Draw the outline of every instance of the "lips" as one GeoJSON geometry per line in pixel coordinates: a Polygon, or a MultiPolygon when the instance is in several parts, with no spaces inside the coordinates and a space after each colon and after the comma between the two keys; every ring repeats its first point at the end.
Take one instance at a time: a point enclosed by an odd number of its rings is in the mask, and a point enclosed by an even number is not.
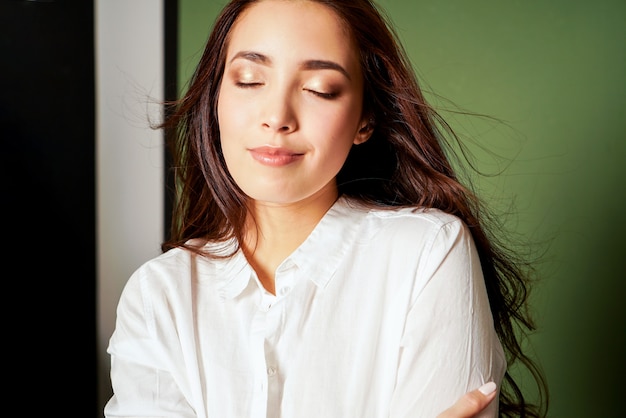
{"type": "Polygon", "coordinates": [[[264,146],[251,149],[249,151],[253,159],[264,165],[276,167],[285,166],[300,160],[304,154],[287,149],[264,146]]]}

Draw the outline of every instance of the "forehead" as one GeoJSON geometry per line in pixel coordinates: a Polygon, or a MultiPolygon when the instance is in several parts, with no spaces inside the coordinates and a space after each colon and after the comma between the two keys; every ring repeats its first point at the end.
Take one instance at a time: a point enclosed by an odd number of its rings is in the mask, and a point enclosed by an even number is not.
{"type": "Polygon", "coordinates": [[[231,57],[241,50],[254,51],[280,58],[315,58],[336,60],[347,66],[358,65],[358,52],[351,33],[346,24],[333,9],[320,3],[307,0],[262,0],[252,4],[238,17],[229,34],[227,56],[231,57]]]}

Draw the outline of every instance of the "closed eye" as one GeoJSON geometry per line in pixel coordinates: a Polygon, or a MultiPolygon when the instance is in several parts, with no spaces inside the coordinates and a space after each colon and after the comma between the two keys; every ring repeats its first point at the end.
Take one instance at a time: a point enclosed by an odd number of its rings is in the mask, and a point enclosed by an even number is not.
{"type": "Polygon", "coordinates": [[[250,88],[257,87],[263,85],[263,83],[259,82],[236,82],[235,85],[240,88],[250,88]]]}
{"type": "Polygon", "coordinates": [[[336,98],[339,94],[340,93],[333,92],[329,93],[321,92],[315,90],[309,89],[305,90],[321,98],[330,100],[336,98]]]}

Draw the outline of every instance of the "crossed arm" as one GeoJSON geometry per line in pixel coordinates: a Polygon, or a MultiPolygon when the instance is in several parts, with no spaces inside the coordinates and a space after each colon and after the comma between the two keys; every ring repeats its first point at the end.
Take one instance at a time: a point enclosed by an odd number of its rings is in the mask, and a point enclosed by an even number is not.
{"type": "Polygon", "coordinates": [[[439,414],[437,418],[472,418],[491,403],[497,395],[496,386],[493,382],[489,382],[479,388],[467,393],[462,397],[451,407],[440,414],[439,414]]]}

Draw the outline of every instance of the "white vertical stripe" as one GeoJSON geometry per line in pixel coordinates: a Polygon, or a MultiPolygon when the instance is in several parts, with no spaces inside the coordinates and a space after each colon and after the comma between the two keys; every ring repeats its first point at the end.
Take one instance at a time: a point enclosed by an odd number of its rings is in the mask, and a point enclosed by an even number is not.
{"type": "Polygon", "coordinates": [[[141,263],[160,253],[160,245],[163,235],[163,148],[162,132],[150,129],[148,117],[158,120],[161,110],[157,102],[163,99],[164,58],[163,47],[163,0],[95,0],[96,72],[96,133],[97,197],[98,328],[99,405],[100,409],[110,395],[109,370],[109,357],[106,353],[106,347],[114,326],[116,305],[123,286],[130,275],[141,263]]]}

